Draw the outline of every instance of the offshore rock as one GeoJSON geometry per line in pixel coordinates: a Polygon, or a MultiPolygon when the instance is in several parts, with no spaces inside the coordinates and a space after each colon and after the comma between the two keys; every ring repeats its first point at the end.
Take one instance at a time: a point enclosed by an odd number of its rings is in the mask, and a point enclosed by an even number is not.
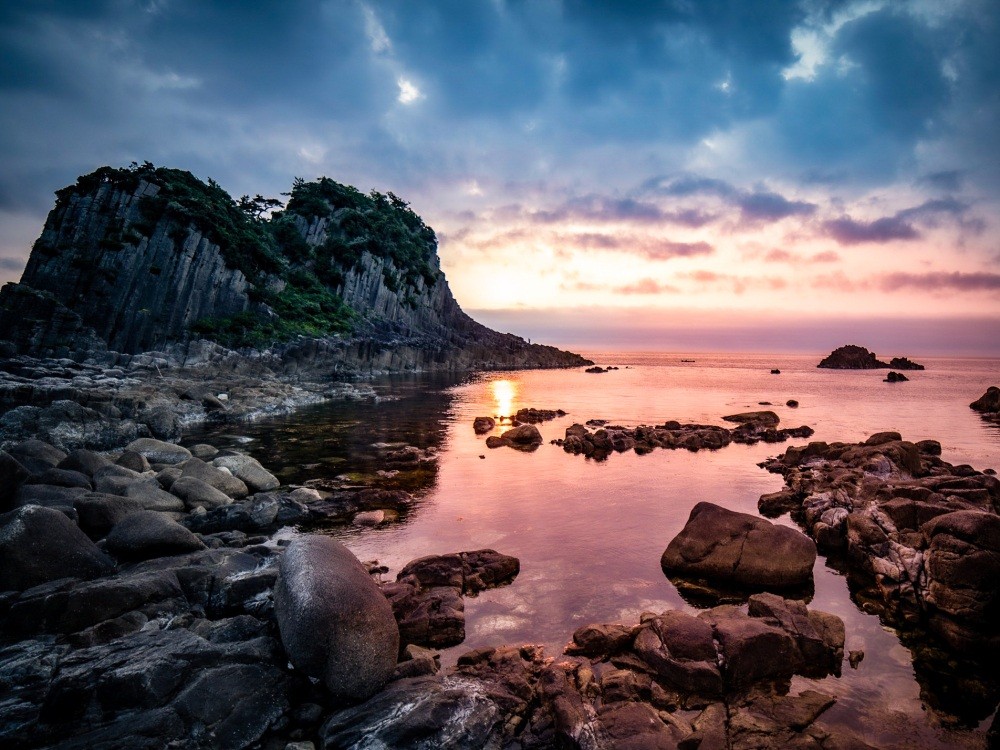
{"type": "Polygon", "coordinates": [[[816,367],[832,369],[877,369],[888,368],[889,364],[881,361],[876,358],[875,354],[863,347],[855,345],[846,345],[836,349],[819,363],[816,367]]]}
{"type": "Polygon", "coordinates": [[[293,665],[308,675],[321,679],[332,695],[346,699],[364,699],[376,692],[388,679],[396,665],[399,642],[399,631],[390,606],[366,570],[347,548],[329,537],[307,536],[292,541],[282,557],[274,593],[275,611],[282,642],[293,665]]]}

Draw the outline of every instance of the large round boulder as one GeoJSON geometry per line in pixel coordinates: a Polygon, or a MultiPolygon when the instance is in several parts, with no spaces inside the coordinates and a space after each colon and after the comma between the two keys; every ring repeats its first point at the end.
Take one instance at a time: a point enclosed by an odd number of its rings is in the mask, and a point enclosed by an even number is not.
{"type": "Polygon", "coordinates": [[[0,591],[16,590],[20,591],[51,581],[66,577],[91,578],[110,573],[115,565],[62,511],[36,505],[29,505],[0,516],[0,591]]]}
{"type": "Polygon", "coordinates": [[[399,645],[399,631],[390,605],[366,570],[352,553],[340,543],[327,537],[313,535],[297,539],[290,544],[282,557],[274,593],[276,615],[282,642],[292,664],[310,676],[322,679],[329,691],[337,697],[347,699],[364,699],[376,692],[388,679],[395,668],[399,645]]]}
{"type": "Polygon", "coordinates": [[[800,532],[790,528],[773,524],[761,518],[728,510],[717,505],[701,501],[694,507],[684,528],[669,544],[661,559],[661,566],[668,576],[703,579],[713,584],[727,587],[757,589],[778,589],[800,587],[811,583],[813,566],[817,555],[815,543],[800,532]]]}
{"type": "Polygon", "coordinates": [[[241,454],[216,457],[211,464],[219,469],[227,469],[253,493],[268,491],[276,489],[280,486],[280,481],[263,467],[257,460],[249,456],[241,454]]]}

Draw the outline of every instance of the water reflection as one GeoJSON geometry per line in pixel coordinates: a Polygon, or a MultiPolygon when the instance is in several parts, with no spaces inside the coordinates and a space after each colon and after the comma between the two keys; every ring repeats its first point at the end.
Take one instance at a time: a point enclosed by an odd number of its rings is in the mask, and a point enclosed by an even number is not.
{"type": "Polygon", "coordinates": [[[495,416],[499,418],[504,417],[509,417],[515,413],[514,405],[517,394],[517,387],[514,381],[506,379],[501,379],[492,381],[491,388],[496,404],[495,416]]]}
{"type": "MultiPolygon", "coordinates": [[[[556,656],[575,628],[592,622],[637,621],[641,611],[694,610],[660,571],[659,557],[698,501],[706,500],[754,514],[759,495],[779,489],[782,481],[755,466],[777,450],[774,445],[733,446],[714,452],[658,451],[646,456],[624,454],[602,463],[574,459],[548,443],[573,423],[597,417],[628,425],[661,423],[666,419],[719,424],[719,416],[770,401],[788,425],[810,424],[821,440],[860,440],[881,429],[898,428],[908,439],[941,438],[949,461],[985,466],[998,455],[997,431],[986,428],[969,408],[965,391],[983,392],[978,379],[996,380],[994,371],[983,375],[964,363],[942,373],[929,371],[887,402],[880,382],[850,373],[816,371],[815,362],[769,357],[757,364],[725,362],[717,366],[701,356],[697,365],[651,366],[619,360],[636,366],[597,377],[573,371],[481,375],[473,379],[394,380],[378,383],[379,393],[399,399],[375,404],[328,404],[279,420],[239,427],[253,441],[243,446],[289,484],[319,479],[336,483],[413,492],[417,500],[394,521],[370,529],[347,526],[329,529],[363,559],[379,558],[393,573],[415,557],[489,547],[521,559],[521,574],[511,587],[488,591],[466,602],[466,642],[443,656],[446,663],[467,649],[503,643],[539,642],[556,656]],[[533,455],[486,447],[471,427],[475,416],[513,414],[519,407],[558,408],[571,413],[538,426],[546,442],[533,455]],[[408,446],[423,452],[410,466],[403,459],[408,446]],[[802,403],[796,411],[779,406],[793,396],[802,403]],[[781,368],[780,379],[768,374],[771,367],[781,368]]],[[[941,729],[949,714],[965,710],[966,722],[989,713],[997,698],[994,689],[937,677],[948,670],[911,643],[909,648],[853,602],[844,576],[817,561],[813,607],[844,618],[849,646],[867,652],[859,668],[809,685],[837,695],[839,703],[828,715],[879,744],[903,746],[898,737],[908,731],[920,747],[981,746],[982,734],[941,729]],[[906,718],[889,730],[878,725],[887,714],[906,718]],[[979,691],[974,699],[962,701],[962,691],[979,691]]],[[[190,441],[237,446],[238,436],[214,433],[191,436],[190,441]]]]}

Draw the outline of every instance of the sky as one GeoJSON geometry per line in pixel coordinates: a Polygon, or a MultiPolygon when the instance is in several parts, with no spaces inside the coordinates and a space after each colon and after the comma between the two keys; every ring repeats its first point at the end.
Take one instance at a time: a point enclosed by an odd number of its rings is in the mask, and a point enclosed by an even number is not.
{"type": "Polygon", "coordinates": [[[443,270],[460,305],[483,323],[539,341],[587,349],[828,351],[843,342],[865,345],[881,354],[1000,354],[1000,4],[994,0],[636,0],[629,2],[570,0],[292,0],[252,3],[217,0],[36,0],[4,3],[0,13],[0,281],[17,281],[58,189],[100,165],[148,161],[214,179],[231,193],[279,197],[295,177],[331,179],[402,196],[438,233],[443,270]]]}

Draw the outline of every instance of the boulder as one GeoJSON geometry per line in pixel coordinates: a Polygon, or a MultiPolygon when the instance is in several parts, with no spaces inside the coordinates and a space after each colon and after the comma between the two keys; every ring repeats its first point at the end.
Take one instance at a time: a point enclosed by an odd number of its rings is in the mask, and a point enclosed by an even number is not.
{"type": "Polygon", "coordinates": [[[93,539],[103,538],[111,529],[128,515],[145,509],[142,503],[136,499],[98,493],[89,493],[76,499],[74,504],[78,517],[78,522],[82,530],[93,539]]]}
{"type": "Polygon", "coordinates": [[[501,436],[490,436],[486,442],[488,448],[496,448],[505,446],[528,452],[535,450],[543,441],[541,434],[534,424],[523,424],[504,432],[501,436]]]}
{"type": "Polygon", "coordinates": [[[171,465],[181,463],[191,458],[191,454],[189,450],[175,444],[152,438],[141,438],[128,444],[126,450],[138,453],[144,457],[152,464],[166,464],[171,465]]]}
{"type": "Polygon", "coordinates": [[[145,456],[134,451],[129,450],[125,450],[119,457],[115,463],[120,466],[127,468],[140,473],[150,470],[150,465],[145,456]]]}
{"type": "Polygon", "coordinates": [[[65,577],[91,578],[111,573],[115,564],[64,514],[56,510],[39,506],[27,506],[0,516],[0,590],[23,590],[65,577]]]}
{"type": "Polygon", "coordinates": [[[37,439],[29,439],[8,448],[7,452],[12,456],[30,473],[36,474],[50,468],[56,468],[63,460],[67,458],[67,454],[49,444],[37,439]]]}
{"type": "Polygon", "coordinates": [[[996,413],[1000,412],[1000,388],[991,385],[987,390],[980,398],[970,404],[970,408],[978,412],[985,413],[996,413]]]}
{"type": "Polygon", "coordinates": [[[30,472],[12,456],[4,451],[0,451],[0,511],[8,509],[12,506],[18,488],[28,477],[30,472]]]}
{"type": "Polygon", "coordinates": [[[894,383],[901,382],[905,382],[909,380],[906,376],[900,373],[894,371],[890,371],[884,380],[884,382],[894,383]]]}
{"type": "Polygon", "coordinates": [[[174,495],[183,500],[185,506],[189,509],[200,507],[212,509],[232,503],[233,498],[203,481],[192,476],[182,476],[170,485],[170,494],[174,495]]]}
{"type": "Polygon", "coordinates": [[[82,473],[92,478],[97,471],[111,463],[105,456],[86,449],[78,449],[69,453],[57,466],[57,468],[75,471],[82,473]]]}
{"type": "Polygon", "coordinates": [[[93,488],[90,479],[83,473],[71,470],[56,468],[50,468],[27,479],[25,484],[47,485],[68,488],[82,488],[89,491],[93,488]]]}
{"type": "Polygon", "coordinates": [[[275,612],[282,642],[292,664],[309,676],[321,679],[332,694],[339,698],[355,700],[367,698],[381,688],[395,668],[399,646],[399,631],[390,605],[367,571],[347,548],[331,538],[315,535],[298,538],[290,544],[281,559],[278,578],[274,591],[275,612]]]}
{"type": "Polygon", "coordinates": [[[164,512],[183,512],[186,508],[184,500],[169,492],[164,491],[155,480],[150,479],[131,483],[126,489],[125,496],[139,502],[144,510],[164,512]]]}
{"type": "Polygon", "coordinates": [[[202,443],[190,447],[189,449],[192,455],[193,456],[206,461],[210,461],[219,455],[219,450],[211,445],[202,443]]]}
{"type": "Polygon", "coordinates": [[[653,670],[658,676],[682,691],[710,697],[721,695],[723,686],[712,627],[707,622],[683,613],[671,611],[647,621],[635,637],[634,650],[653,670]]]}
{"type": "Polygon", "coordinates": [[[225,471],[201,460],[193,457],[183,463],[181,479],[192,478],[199,480],[213,487],[233,499],[239,499],[249,495],[248,486],[229,471],[225,471]]]}
{"type": "Polygon", "coordinates": [[[76,487],[62,487],[46,485],[37,485],[23,484],[18,490],[15,496],[14,503],[17,507],[34,505],[57,509],[72,515],[75,500],[88,492],[88,489],[76,487]]]}
{"type": "Polygon", "coordinates": [[[487,417],[476,417],[473,423],[473,427],[476,434],[484,434],[490,432],[495,427],[496,423],[492,417],[487,417]]]}
{"type": "Polygon", "coordinates": [[[185,527],[160,512],[144,510],[129,514],[113,528],[106,538],[107,550],[117,558],[123,560],[141,560],[195,551],[206,548],[204,543],[185,527]]]}
{"type": "Polygon", "coordinates": [[[761,619],[750,617],[733,607],[724,606],[702,613],[699,617],[711,623],[723,657],[725,684],[731,689],[737,690],[744,689],[761,680],[767,679],[788,680],[795,674],[799,661],[795,643],[791,636],[780,628],[770,625],[761,619]]]}
{"type": "Polygon", "coordinates": [[[239,480],[243,482],[251,493],[264,492],[276,489],[282,484],[274,475],[269,472],[255,459],[246,455],[238,454],[218,457],[212,461],[212,465],[218,468],[227,469],[239,480]]]}
{"type": "Polygon", "coordinates": [[[763,589],[779,589],[804,586],[812,583],[812,570],[817,554],[814,542],[801,533],[791,528],[775,525],[761,518],[731,511],[711,503],[701,502],[694,507],[684,528],[670,543],[661,558],[661,566],[667,575],[705,579],[711,583],[740,588],[763,589]]]}

